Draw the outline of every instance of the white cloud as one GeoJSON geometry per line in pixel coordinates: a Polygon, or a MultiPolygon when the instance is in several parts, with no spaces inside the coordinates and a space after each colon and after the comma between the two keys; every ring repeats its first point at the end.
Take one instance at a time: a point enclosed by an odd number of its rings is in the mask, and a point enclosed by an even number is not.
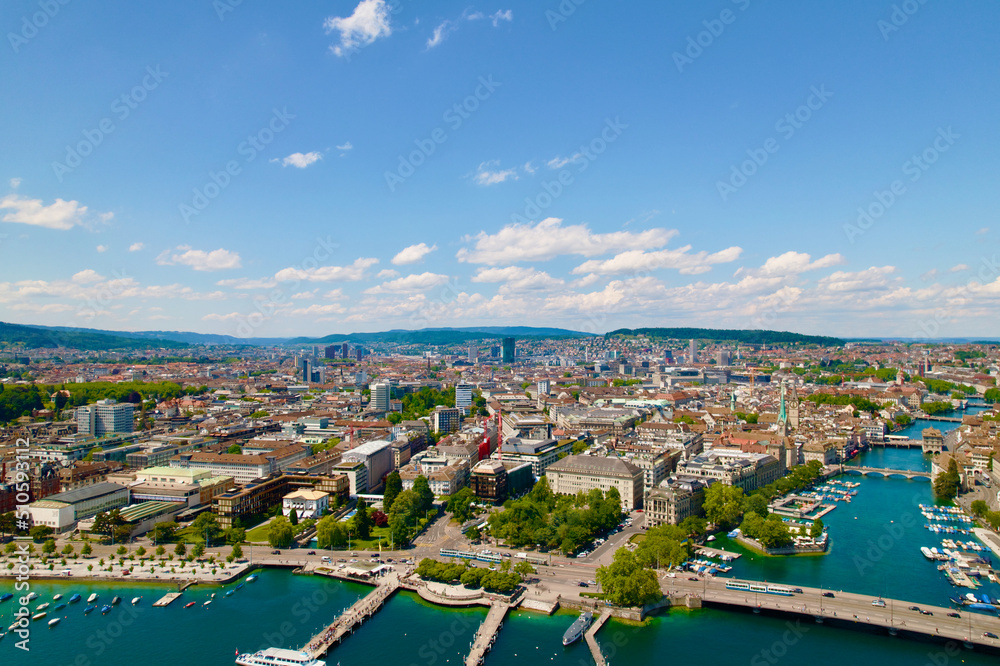
{"type": "Polygon", "coordinates": [[[229,321],[242,319],[243,317],[242,313],[236,312],[232,312],[227,314],[211,313],[203,316],[201,319],[205,321],[229,321]]]}
{"type": "Polygon", "coordinates": [[[18,189],[21,183],[22,183],[22,179],[18,177],[10,178],[9,184],[12,189],[18,189]]]}
{"type": "Polygon", "coordinates": [[[451,21],[445,20],[435,28],[432,35],[426,42],[426,48],[429,49],[434,48],[444,41],[448,33],[456,29],[451,21]]]}
{"type": "Polygon", "coordinates": [[[341,152],[341,156],[344,156],[349,151],[353,149],[353,144],[349,141],[340,145],[336,145],[336,149],[341,152]]]}
{"type": "Polygon", "coordinates": [[[527,161],[522,168],[526,173],[530,174],[534,174],[537,170],[531,161],[527,161]]]}
{"type": "Polygon", "coordinates": [[[583,157],[582,153],[577,153],[569,157],[557,156],[549,160],[546,164],[551,169],[559,169],[583,157]]]}
{"type": "Polygon", "coordinates": [[[437,244],[430,247],[424,242],[406,247],[393,257],[391,263],[395,265],[407,265],[417,263],[423,260],[426,255],[437,249],[437,244]]]}
{"type": "Polygon", "coordinates": [[[156,259],[156,263],[160,265],[184,265],[198,271],[211,271],[241,268],[241,259],[239,253],[220,248],[212,251],[195,250],[186,245],[182,245],[173,250],[165,250],[156,259]]]}
{"type": "Polygon", "coordinates": [[[682,274],[692,275],[710,271],[712,265],[735,261],[742,252],[742,248],[735,246],[711,254],[704,251],[690,253],[691,246],[687,245],[676,249],[664,249],[656,251],[629,250],[606,260],[590,260],[573,269],[572,274],[620,275],[642,273],[662,269],[676,269],[682,274]]]}
{"type": "Polygon", "coordinates": [[[135,242],[130,245],[128,249],[129,252],[134,252],[143,250],[145,246],[143,242],[135,242]]]}
{"type": "Polygon", "coordinates": [[[741,268],[735,272],[737,276],[743,274],[757,276],[782,276],[795,275],[805,272],[845,264],[846,260],[840,253],[830,254],[813,261],[810,254],[788,251],[778,256],[768,258],[760,269],[751,269],[741,268]]]}
{"type": "Polygon", "coordinates": [[[341,314],[347,311],[345,307],[339,304],[314,304],[304,308],[293,309],[291,312],[292,315],[304,315],[311,316],[318,315],[341,314]]]}
{"type": "Polygon", "coordinates": [[[331,51],[338,56],[345,56],[357,48],[369,45],[379,38],[391,35],[392,29],[390,23],[390,9],[385,0],[361,0],[350,17],[329,17],[324,22],[324,27],[328,35],[335,31],[340,33],[340,44],[331,46],[331,51]]]}
{"type": "Polygon", "coordinates": [[[71,277],[71,281],[78,284],[85,284],[102,281],[105,278],[92,269],[86,269],[76,273],[71,277]]]}
{"type": "Polygon", "coordinates": [[[494,27],[497,27],[500,21],[512,22],[512,10],[508,9],[509,10],[499,10],[495,13],[490,16],[490,18],[494,27]]]}
{"type": "Polygon", "coordinates": [[[107,251],[108,247],[104,245],[97,245],[95,250],[99,253],[103,253],[107,251]]]}
{"type": "Polygon", "coordinates": [[[399,276],[401,274],[399,272],[393,269],[383,269],[376,274],[376,278],[381,280],[385,280],[394,278],[399,276]]]}
{"type": "Polygon", "coordinates": [[[276,279],[270,278],[253,279],[245,278],[232,278],[220,280],[215,284],[219,286],[229,287],[240,290],[247,290],[266,289],[275,287],[277,283],[276,279]]]}
{"type": "Polygon", "coordinates": [[[449,276],[430,272],[420,274],[413,274],[390,281],[385,282],[378,286],[367,289],[364,293],[369,294],[404,293],[413,293],[423,291],[449,282],[449,276]]]}
{"type": "Polygon", "coordinates": [[[378,259],[372,258],[360,258],[347,266],[323,266],[311,269],[304,269],[293,267],[282,269],[275,274],[274,279],[280,282],[302,280],[317,282],[340,281],[358,281],[364,278],[365,270],[378,263],[378,259]]]}
{"type": "Polygon", "coordinates": [[[547,218],[535,225],[509,224],[493,235],[481,232],[475,236],[463,238],[464,242],[474,242],[474,248],[461,248],[456,255],[461,262],[497,265],[508,265],[523,261],[547,260],[562,255],[577,255],[592,257],[612,252],[628,250],[642,250],[663,247],[678,231],[659,228],[639,232],[621,231],[601,234],[592,232],[585,224],[563,226],[560,218],[547,218]]]}
{"type": "MultiPolygon", "coordinates": [[[[67,230],[84,223],[84,217],[88,211],[87,207],[74,200],[67,201],[57,198],[55,202],[45,207],[41,199],[30,199],[14,194],[10,194],[0,199],[0,211],[5,209],[13,211],[3,215],[0,221],[24,224],[59,230],[67,230]]],[[[101,215],[102,219],[110,219],[111,213],[101,215]]]]}
{"type": "Polygon", "coordinates": [[[970,269],[968,265],[963,263],[959,263],[949,269],[949,272],[954,273],[970,269]]]}
{"type": "Polygon", "coordinates": [[[502,170],[495,168],[499,166],[499,160],[492,160],[490,161],[482,162],[477,168],[476,172],[473,176],[474,181],[479,185],[486,186],[502,183],[508,180],[517,180],[518,176],[516,168],[502,170]]]}
{"type": "Polygon", "coordinates": [[[481,283],[491,283],[502,282],[501,293],[505,293],[555,289],[564,285],[564,281],[550,275],[546,272],[527,267],[510,266],[502,268],[480,268],[471,279],[472,282],[481,283]]]}
{"type": "Polygon", "coordinates": [[[981,228],[975,232],[977,236],[978,235],[984,235],[988,233],[990,229],[988,228],[990,227],[983,227],[981,228]]]}
{"type": "Polygon", "coordinates": [[[280,160],[276,158],[271,160],[273,162],[280,162],[284,167],[291,166],[301,169],[303,169],[322,159],[322,153],[314,151],[313,152],[305,153],[298,152],[291,154],[280,160]]]}

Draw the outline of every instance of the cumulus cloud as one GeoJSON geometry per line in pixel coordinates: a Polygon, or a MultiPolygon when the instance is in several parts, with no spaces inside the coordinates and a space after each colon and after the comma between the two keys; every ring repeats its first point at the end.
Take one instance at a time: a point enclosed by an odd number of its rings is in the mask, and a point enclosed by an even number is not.
{"type": "Polygon", "coordinates": [[[830,254],[813,261],[810,254],[792,251],[788,251],[778,256],[771,257],[758,269],[751,269],[741,268],[735,273],[739,275],[743,274],[758,276],[779,276],[796,275],[804,272],[846,264],[845,258],[838,253],[830,254]]]}
{"type": "Polygon", "coordinates": [[[677,234],[677,230],[653,229],[639,232],[621,231],[606,233],[593,233],[586,224],[563,226],[560,218],[547,218],[535,225],[514,223],[504,227],[494,235],[483,231],[474,236],[466,237],[463,241],[473,243],[473,247],[460,249],[456,255],[461,262],[497,265],[507,265],[525,261],[547,260],[562,255],[576,255],[591,257],[618,251],[639,250],[662,247],[677,234]]]}
{"type": "Polygon", "coordinates": [[[311,316],[337,314],[341,314],[346,312],[346,308],[339,304],[314,304],[307,307],[294,309],[291,312],[292,315],[300,315],[311,316]]]}
{"type": "Polygon", "coordinates": [[[130,245],[128,249],[129,252],[135,252],[143,250],[145,246],[143,242],[135,242],[130,245]]]}
{"type": "Polygon", "coordinates": [[[71,277],[71,281],[78,284],[85,284],[102,281],[105,278],[92,269],[86,269],[76,273],[71,277]]]}
{"type": "Polygon", "coordinates": [[[381,280],[385,280],[397,277],[401,274],[399,272],[393,269],[383,269],[376,274],[376,278],[381,280]]]}
{"type": "Polygon", "coordinates": [[[367,289],[364,293],[372,295],[379,294],[395,293],[395,294],[420,292],[449,282],[449,276],[430,272],[425,272],[420,274],[413,274],[393,280],[385,282],[380,285],[367,289]]]}
{"type": "Polygon", "coordinates": [[[18,177],[15,177],[10,179],[9,183],[11,188],[16,190],[21,185],[22,179],[18,177]]]}
{"type": "Polygon", "coordinates": [[[322,153],[315,151],[307,153],[296,152],[280,160],[276,158],[271,160],[273,162],[279,162],[284,167],[292,166],[301,169],[303,169],[322,159],[322,153]]]}
{"type": "Polygon", "coordinates": [[[395,255],[390,262],[395,265],[407,265],[417,263],[423,260],[426,255],[437,249],[437,244],[430,247],[424,242],[418,244],[409,246],[405,248],[395,255]]]}
{"type": "Polygon", "coordinates": [[[508,9],[509,10],[499,10],[490,16],[490,18],[494,27],[498,27],[499,23],[503,21],[511,22],[513,17],[512,14],[512,10],[508,9]]]}
{"type": "Polygon", "coordinates": [[[563,280],[554,277],[544,271],[540,271],[529,267],[508,266],[501,268],[480,268],[471,279],[472,282],[481,283],[502,283],[501,293],[532,291],[541,290],[551,290],[561,287],[565,284],[563,280]]]}
{"type": "MultiPolygon", "coordinates": [[[[0,221],[14,223],[23,224],[58,230],[67,230],[84,223],[84,218],[89,208],[74,200],[68,201],[57,198],[53,203],[46,206],[41,199],[32,199],[14,194],[10,194],[0,199],[0,210],[11,210],[0,217],[0,221]]],[[[113,214],[107,213],[99,215],[103,221],[109,220],[113,214]]]]}
{"type": "Polygon", "coordinates": [[[97,245],[95,250],[99,253],[103,253],[107,251],[108,247],[104,245],[97,245]]]}
{"type": "Polygon", "coordinates": [[[969,269],[968,265],[963,263],[959,263],[949,269],[949,272],[954,273],[964,271],[969,269]]]}
{"type": "Polygon", "coordinates": [[[212,251],[196,250],[187,245],[182,245],[172,250],[165,250],[156,259],[156,263],[160,265],[184,265],[198,271],[212,271],[233,269],[241,267],[241,259],[239,253],[221,248],[212,251]]]}
{"type": "Polygon", "coordinates": [[[474,181],[479,185],[486,186],[502,183],[508,180],[518,180],[517,168],[504,169],[504,170],[499,169],[499,160],[492,160],[481,163],[472,177],[474,181]]]}
{"type": "Polygon", "coordinates": [[[392,31],[390,23],[390,8],[384,0],[362,0],[355,9],[352,15],[345,17],[329,17],[324,22],[324,27],[327,33],[338,32],[340,36],[340,43],[330,47],[332,52],[339,57],[345,56],[355,49],[369,45],[381,37],[388,37],[392,31]]]}
{"type": "Polygon", "coordinates": [[[217,281],[215,285],[241,290],[247,290],[266,289],[275,287],[277,283],[276,279],[270,278],[253,279],[247,278],[231,278],[217,281]]]}
{"type": "Polygon", "coordinates": [[[713,264],[728,263],[736,260],[742,252],[742,248],[735,246],[713,253],[703,251],[691,253],[691,246],[687,245],[676,249],[666,249],[655,251],[629,250],[606,260],[590,260],[573,269],[573,274],[587,274],[610,275],[635,274],[662,269],[676,269],[682,274],[694,275],[710,271],[713,264]]]}
{"type": "Polygon", "coordinates": [[[349,265],[345,266],[324,266],[306,269],[295,267],[291,267],[280,270],[275,274],[274,279],[280,282],[303,280],[317,282],[342,281],[357,281],[364,279],[366,270],[378,263],[378,259],[372,258],[359,258],[349,265]]]}

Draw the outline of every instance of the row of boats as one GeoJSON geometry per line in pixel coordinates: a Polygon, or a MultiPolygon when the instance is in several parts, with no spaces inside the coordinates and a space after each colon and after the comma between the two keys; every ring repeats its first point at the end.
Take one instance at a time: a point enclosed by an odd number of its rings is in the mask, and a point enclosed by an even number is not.
{"type": "Polygon", "coordinates": [[[978,595],[971,593],[967,593],[963,596],[959,597],[949,597],[950,601],[956,605],[965,607],[970,610],[982,611],[994,614],[1000,614],[1000,599],[992,598],[985,594],[978,595]]]}

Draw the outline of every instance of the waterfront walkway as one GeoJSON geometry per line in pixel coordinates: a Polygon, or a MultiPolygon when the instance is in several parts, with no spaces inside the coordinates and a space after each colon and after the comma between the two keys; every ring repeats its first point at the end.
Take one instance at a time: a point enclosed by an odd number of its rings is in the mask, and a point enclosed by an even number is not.
{"type": "Polygon", "coordinates": [[[477,632],[470,652],[465,661],[466,666],[479,666],[483,661],[485,655],[492,646],[501,627],[504,619],[511,605],[506,602],[498,600],[492,603],[486,618],[477,632]]]}
{"type": "MultiPolygon", "coordinates": [[[[696,582],[678,578],[667,578],[661,582],[665,593],[677,597],[679,593],[697,598],[707,603],[748,608],[803,617],[812,617],[818,623],[824,622],[864,624],[884,629],[891,635],[907,632],[945,640],[950,639],[1000,649],[1000,639],[985,637],[985,632],[1000,633],[1000,619],[960,609],[958,619],[947,616],[956,609],[921,605],[921,609],[931,611],[931,616],[910,609],[914,602],[892,599],[883,599],[885,606],[873,606],[874,596],[802,587],[802,592],[787,597],[741,590],[727,589],[727,584],[737,582],[764,584],[760,581],[714,578],[703,579],[696,582]],[[836,595],[832,598],[822,596],[823,592],[836,595]]],[[[795,587],[782,583],[782,587],[795,587]]]]}
{"type": "Polygon", "coordinates": [[[376,613],[390,596],[399,589],[401,582],[397,573],[393,571],[387,574],[384,581],[380,582],[374,590],[354,604],[330,625],[310,640],[303,649],[312,658],[316,659],[325,653],[367,619],[376,613]]]}
{"type": "Polygon", "coordinates": [[[610,611],[605,610],[600,615],[585,632],[585,640],[589,647],[597,666],[607,666],[607,663],[596,640],[595,635],[611,616],[610,611]]]}

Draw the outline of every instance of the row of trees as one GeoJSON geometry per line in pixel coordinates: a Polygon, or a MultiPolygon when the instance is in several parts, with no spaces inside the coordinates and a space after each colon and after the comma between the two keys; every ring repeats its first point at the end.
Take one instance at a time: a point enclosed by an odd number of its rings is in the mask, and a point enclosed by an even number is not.
{"type": "Polygon", "coordinates": [[[577,496],[556,495],[552,492],[545,477],[542,477],[525,497],[504,502],[503,511],[492,513],[489,519],[490,532],[495,537],[514,547],[534,545],[542,549],[558,549],[567,554],[573,553],[597,535],[614,527],[621,519],[621,500],[618,491],[613,488],[603,494],[598,488],[577,496]]]}
{"type": "Polygon", "coordinates": [[[463,564],[442,562],[429,558],[423,558],[415,571],[421,578],[446,583],[459,582],[469,588],[482,588],[489,591],[507,594],[515,590],[522,580],[523,576],[530,575],[535,570],[525,561],[513,566],[509,560],[503,560],[497,569],[477,568],[467,562],[463,564]]]}

